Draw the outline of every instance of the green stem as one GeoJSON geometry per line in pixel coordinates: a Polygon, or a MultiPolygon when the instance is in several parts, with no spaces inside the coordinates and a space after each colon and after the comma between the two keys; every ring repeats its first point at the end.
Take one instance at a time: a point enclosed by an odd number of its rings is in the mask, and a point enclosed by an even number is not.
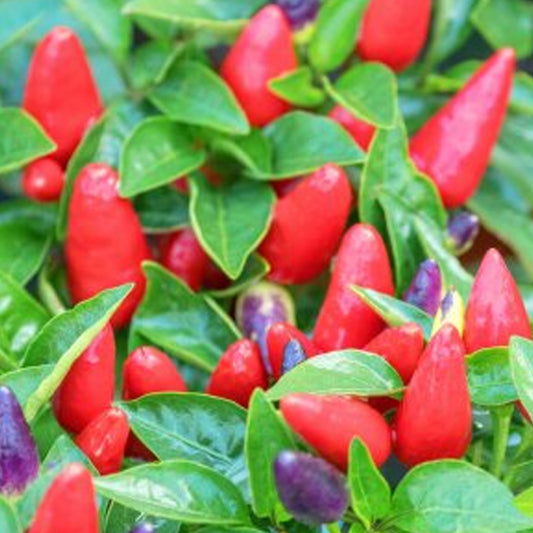
{"type": "Polygon", "coordinates": [[[46,308],[54,315],[62,314],[66,309],[54,288],[47,278],[45,271],[48,269],[44,268],[41,272],[38,278],[38,288],[37,288],[40,299],[46,308]]]}
{"type": "Polygon", "coordinates": [[[482,439],[477,440],[471,447],[471,460],[472,464],[479,467],[483,467],[483,460],[484,444],[482,439]]]}
{"type": "Polygon", "coordinates": [[[493,450],[490,467],[490,471],[495,477],[500,478],[502,474],[503,466],[505,459],[509,435],[511,419],[514,407],[512,404],[496,407],[491,411],[491,415],[493,423],[493,436],[493,450]]]}

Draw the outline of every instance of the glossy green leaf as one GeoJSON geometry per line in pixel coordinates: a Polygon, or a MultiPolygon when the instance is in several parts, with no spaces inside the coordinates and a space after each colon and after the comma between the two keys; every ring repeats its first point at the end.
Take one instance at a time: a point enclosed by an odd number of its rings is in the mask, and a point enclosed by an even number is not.
{"type": "Polygon", "coordinates": [[[267,0],[204,0],[200,2],[184,2],[180,0],[134,0],[127,3],[124,9],[124,13],[130,15],[140,15],[158,20],[163,20],[187,27],[193,28],[200,27],[212,29],[222,29],[226,28],[238,30],[261,6],[265,4],[267,0]]]}
{"type": "Polygon", "coordinates": [[[0,112],[0,175],[19,168],[30,162],[51,152],[53,152],[56,147],[54,143],[47,135],[40,125],[24,110],[16,108],[2,108],[0,112]]]}
{"type": "Polygon", "coordinates": [[[261,530],[254,528],[250,528],[246,527],[242,528],[228,528],[220,526],[209,526],[198,530],[198,533],[267,533],[263,530],[261,530]]]}
{"type": "Polygon", "coordinates": [[[274,478],[273,463],[278,454],[285,450],[295,449],[295,443],[290,431],[267,399],[263,391],[256,389],[250,401],[246,433],[245,449],[252,493],[252,504],[255,514],[260,517],[275,517],[277,521],[287,520],[290,516],[283,506],[278,496],[274,478]]]}
{"type": "Polygon", "coordinates": [[[410,160],[408,155],[407,138],[405,128],[401,124],[386,130],[379,130],[373,140],[368,158],[363,171],[359,197],[359,212],[361,221],[373,224],[383,233],[387,232],[392,252],[397,292],[401,293],[408,287],[421,262],[426,258],[418,237],[415,224],[417,219],[426,219],[444,228],[446,214],[435,186],[431,181],[417,172],[410,160]]]}
{"type": "Polygon", "coordinates": [[[391,503],[391,491],[388,483],[375,465],[367,447],[360,439],[356,438],[351,443],[349,454],[348,480],[350,489],[352,508],[360,520],[368,527],[377,520],[385,517],[389,511],[391,503]]]}
{"type": "Polygon", "coordinates": [[[250,521],[246,505],[238,489],[222,475],[207,467],[187,461],[176,460],[134,467],[117,474],[95,479],[96,490],[104,496],[127,507],[152,515],[193,524],[245,525],[250,521]]]}
{"type": "Polygon", "coordinates": [[[302,393],[371,396],[388,396],[400,392],[403,388],[402,380],[394,369],[383,358],[363,351],[349,349],[324,354],[306,360],[281,377],[279,381],[268,391],[267,396],[272,400],[277,400],[289,394],[296,393],[302,393]]]}
{"type": "Polygon", "coordinates": [[[435,4],[435,13],[431,38],[424,63],[427,68],[439,63],[460,48],[464,43],[472,31],[472,27],[469,23],[469,18],[472,10],[477,0],[441,0],[435,4]]]}
{"type": "Polygon", "coordinates": [[[374,125],[384,128],[393,126],[397,113],[397,84],[396,79],[392,71],[382,64],[378,63],[362,63],[354,66],[347,71],[332,85],[328,82],[326,86],[331,97],[339,104],[350,111],[359,118],[374,125]]]}
{"type": "Polygon", "coordinates": [[[313,84],[313,75],[311,70],[308,66],[303,66],[289,73],[283,75],[270,81],[268,85],[270,90],[275,94],[287,102],[295,106],[304,107],[315,107],[320,105],[325,101],[326,97],[324,92],[313,84]]]}
{"type": "Polygon", "coordinates": [[[131,289],[131,284],[104,291],[91,299],[80,303],[72,309],[54,317],[46,324],[28,347],[24,359],[24,366],[29,367],[47,364],[53,364],[52,369],[30,396],[24,407],[25,416],[28,420],[32,420],[44,404],[50,399],[57,388],[78,356],[83,352],[94,338],[104,327],[131,289]]]}
{"type": "Polygon", "coordinates": [[[471,15],[472,23],[494,49],[498,49],[508,46],[512,47],[516,50],[517,56],[521,58],[529,56],[533,50],[533,11],[528,3],[521,0],[480,0],[471,15]]]}
{"type": "Polygon", "coordinates": [[[445,233],[442,228],[429,219],[424,219],[420,218],[415,221],[415,230],[424,250],[425,254],[437,262],[441,271],[446,286],[456,288],[463,300],[467,301],[470,293],[473,281],[472,275],[466,271],[457,257],[452,254],[445,244],[445,233]]]}
{"type": "Polygon", "coordinates": [[[0,531],[8,533],[22,533],[23,530],[15,511],[10,502],[2,497],[0,500],[0,531]]]}
{"type": "Polygon", "coordinates": [[[124,197],[131,197],[174,181],[178,177],[182,176],[198,168],[205,162],[206,156],[205,151],[195,147],[194,140],[185,128],[165,117],[153,117],[147,119],[137,126],[125,142],[121,155],[119,193],[124,197]]]}
{"type": "Polygon", "coordinates": [[[168,520],[160,517],[148,516],[144,513],[128,508],[116,503],[110,505],[106,516],[105,533],[127,533],[136,525],[141,521],[145,521],[152,525],[155,529],[155,533],[180,533],[180,523],[175,521],[168,520]]]}
{"type": "Polygon", "coordinates": [[[479,216],[484,227],[498,237],[514,251],[529,274],[533,275],[533,249],[531,245],[533,237],[533,223],[529,215],[520,211],[514,201],[508,201],[500,195],[495,194],[497,184],[489,179],[484,179],[476,194],[468,203],[468,207],[479,216]]]}
{"type": "Polygon", "coordinates": [[[191,194],[190,215],[193,228],[204,249],[210,256],[231,279],[237,279],[241,274],[250,255],[264,238],[268,230],[275,197],[272,187],[263,183],[246,180],[240,180],[224,186],[213,186],[203,176],[199,175],[190,180],[191,194]]]}
{"type": "Polygon", "coordinates": [[[146,263],[144,269],[148,282],[145,295],[133,318],[130,335],[130,350],[141,344],[148,342],[156,344],[169,353],[205,370],[213,370],[227,347],[239,338],[239,334],[235,326],[227,315],[212,301],[208,297],[191,292],[182,281],[155,263],[146,263]]]}
{"type": "Polygon", "coordinates": [[[124,100],[120,100],[109,107],[104,115],[87,133],[78,146],[70,160],[66,170],[66,180],[60,203],[60,211],[57,232],[57,237],[61,240],[65,238],[68,214],[68,207],[74,184],[76,178],[84,166],[93,162],[107,163],[114,168],[118,168],[120,155],[124,143],[136,126],[147,116],[148,112],[144,106],[124,100]]]}
{"type": "Polygon", "coordinates": [[[280,179],[292,177],[312,172],[327,163],[335,163],[342,166],[358,164],[364,161],[365,155],[352,139],[339,124],[325,117],[316,115],[301,111],[296,111],[285,115],[270,124],[265,128],[264,133],[272,148],[272,158],[273,164],[270,173],[266,170],[260,173],[249,172],[250,176],[259,179],[280,179]]]}
{"type": "Polygon", "coordinates": [[[511,533],[533,527],[533,521],[520,513],[513,505],[513,496],[509,489],[488,473],[465,462],[450,460],[422,464],[410,471],[397,488],[392,500],[392,509],[387,519],[391,523],[410,533],[499,533],[504,532],[511,533]]]}
{"type": "Polygon", "coordinates": [[[517,392],[512,380],[508,349],[503,347],[498,347],[480,350],[468,356],[467,359],[468,379],[471,398],[474,403],[485,406],[497,406],[512,402],[517,399],[517,392]]]}
{"type": "MultiPolygon", "coordinates": [[[[31,432],[37,445],[39,455],[42,459],[46,456],[58,438],[64,435],[68,435],[66,431],[60,426],[58,422],[50,402],[49,404],[45,406],[31,422],[30,425],[31,432]]],[[[33,515],[32,513],[29,517],[30,519],[33,515]]],[[[30,367],[34,368],[38,367],[30,367]]]]}
{"type": "Polygon", "coordinates": [[[417,323],[423,330],[425,339],[430,339],[433,322],[433,317],[432,317],[417,307],[392,297],[370,289],[357,286],[351,287],[357,295],[375,311],[378,313],[389,326],[399,326],[406,323],[411,322],[417,323]]]}
{"type": "Polygon", "coordinates": [[[49,318],[49,314],[31,295],[4,273],[0,271],[0,351],[13,356],[15,360],[20,360],[29,344],[49,318]]]}
{"type": "Polygon", "coordinates": [[[173,186],[161,187],[136,196],[133,201],[135,209],[138,215],[145,233],[168,233],[189,225],[189,198],[185,195],[181,193],[173,186]]]}
{"type": "Polygon", "coordinates": [[[122,0],[92,0],[88,2],[85,0],[64,0],[69,9],[91,30],[97,41],[101,44],[103,49],[110,53],[118,63],[122,63],[126,60],[131,42],[132,32],[131,24],[129,20],[121,15],[122,0]]]}
{"type": "Polygon", "coordinates": [[[518,393],[518,397],[529,414],[533,419],[533,341],[519,337],[512,337],[509,347],[510,366],[514,384],[518,393]]]}
{"type": "Polygon", "coordinates": [[[19,283],[24,284],[30,280],[42,265],[50,248],[52,234],[56,219],[56,211],[54,206],[39,204],[25,200],[3,201],[0,207],[0,270],[19,283]]]}
{"type": "Polygon", "coordinates": [[[521,512],[525,515],[533,519],[533,486],[532,488],[527,489],[519,494],[514,498],[514,504],[518,509],[521,512]]]}
{"type": "Polygon", "coordinates": [[[246,134],[251,130],[245,115],[232,92],[223,80],[209,68],[198,62],[186,61],[180,61],[170,69],[164,81],[152,90],[148,96],[151,102],[167,116],[171,119],[179,122],[211,128],[215,130],[233,134],[246,134]]]}
{"type": "Polygon", "coordinates": [[[260,256],[256,254],[252,254],[248,259],[240,276],[230,285],[226,288],[208,291],[208,294],[214,298],[226,298],[237,295],[251,285],[262,279],[269,272],[270,268],[269,264],[260,256]]]}
{"type": "Polygon", "coordinates": [[[21,405],[25,405],[30,397],[47,376],[53,371],[54,365],[50,364],[34,366],[19,369],[0,375],[0,385],[9,386],[16,396],[21,405]]]}
{"type": "Polygon", "coordinates": [[[321,72],[328,72],[338,67],[353,53],[362,17],[368,4],[369,0],[330,0],[322,5],[317,18],[316,25],[309,48],[309,58],[313,66],[321,72]]]}
{"type": "Polygon", "coordinates": [[[167,393],[149,395],[132,402],[122,402],[121,407],[127,413],[132,430],[160,460],[184,459],[210,467],[224,475],[238,486],[247,487],[247,474],[244,459],[244,440],[246,425],[246,411],[230,401],[201,394],[189,393],[185,394],[167,393]]]}
{"type": "Polygon", "coordinates": [[[61,435],[53,444],[43,461],[43,465],[47,468],[60,466],[62,467],[72,463],[81,463],[89,469],[93,475],[98,475],[98,472],[87,457],[68,435],[61,435]]]}

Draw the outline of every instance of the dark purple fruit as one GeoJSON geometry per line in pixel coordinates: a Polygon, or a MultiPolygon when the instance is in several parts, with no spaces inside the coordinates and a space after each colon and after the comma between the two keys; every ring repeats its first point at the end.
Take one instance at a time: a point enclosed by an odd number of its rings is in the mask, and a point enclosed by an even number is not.
{"type": "Polygon", "coordinates": [[[405,293],[403,299],[407,302],[421,309],[432,316],[436,314],[440,304],[442,296],[442,279],[439,267],[435,261],[429,259],[421,263],[409,287],[405,293]]]}
{"type": "Polygon", "coordinates": [[[277,456],[274,463],[274,472],[277,491],[284,506],[298,521],[310,525],[326,524],[340,520],[347,508],[349,498],[344,475],[324,460],[302,452],[284,451],[277,456]]]}
{"type": "Polygon", "coordinates": [[[295,339],[291,339],[286,345],[283,352],[282,375],[288,372],[295,367],[301,363],[306,360],[307,356],[304,349],[302,345],[299,341],[295,339]]]}
{"type": "Polygon", "coordinates": [[[319,7],[319,0],[274,0],[273,3],[281,7],[284,11],[293,29],[299,29],[309,23],[314,21],[317,15],[319,7]]]}
{"type": "Polygon", "coordinates": [[[460,211],[451,215],[448,220],[447,229],[447,243],[451,250],[457,255],[461,255],[470,249],[480,230],[480,222],[478,216],[467,211],[460,211]]]}

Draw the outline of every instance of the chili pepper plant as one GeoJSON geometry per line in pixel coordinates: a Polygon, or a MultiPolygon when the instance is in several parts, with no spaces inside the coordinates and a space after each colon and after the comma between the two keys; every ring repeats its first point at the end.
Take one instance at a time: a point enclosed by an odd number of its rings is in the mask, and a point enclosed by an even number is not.
{"type": "Polygon", "coordinates": [[[0,533],[533,533],[533,217],[533,4],[521,0],[1,0],[0,11],[0,533]]]}

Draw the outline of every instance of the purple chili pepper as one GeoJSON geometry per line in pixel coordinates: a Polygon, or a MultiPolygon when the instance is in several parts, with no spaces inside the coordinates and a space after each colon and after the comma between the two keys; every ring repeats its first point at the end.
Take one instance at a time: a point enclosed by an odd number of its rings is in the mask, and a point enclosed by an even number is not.
{"type": "Polygon", "coordinates": [[[266,338],[269,327],[278,322],[287,322],[291,324],[295,324],[295,313],[293,301],[289,293],[279,285],[267,282],[261,282],[241,293],[237,300],[236,309],[236,321],[244,336],[258,343],[266,370],[271,374],[271,368],[268,356],[266,338]]]}
{"type": "Polygon", "coordinates": [[[470,249],[480,230],[480,221],[478,216],[467,211],[459,211],[449,217],[447,227],[447,236],[446,240],[449,247],[456,255],[461,255],[470,249]]]}
{"type": "Polygon", "coordinates": [[[0,386],[0,493],[9,496],[19,494],[37,477],[39,468],[39,460],[35,444],[21,407],[11,389],[5,386],[0,386]]]}
{"type": "Polygon", "coordinates": [[[155,529],[153,525],[147,522],[142,522],[137,524],[131,529],[130,533],[154,533],[155,529]]]}
{"type": "Polygon", "coordinates": [[[440,270],[438,264],[429,258],[421,263],[409,287],[403,296],[403,300],[423,310],[434,317],[438,309],[441,301],[442,287],[442,279],[440,270]]]}
{"type": "Polygon", "coordinates": [[[313,22],[317,15],[319,8],[319,0],[274,0],[273,3],[276,4],[282,8],[290,22],[292,28],[297,30],[300,29],[307,24],[313,22]]]}
{"type": "Polygon", "coordinates": [[[283,505],[297,520],[309,525],[327,524],[341,519],[348,506],[348,492],[344,475],[324,460],[303,452],[283,451],[277,457],[274,462],[274,473],[277,490],[283,505]]]}
{"type": "Polygon", "coordinates": [[[282,375],[288,372],[298,365],[305,361],[308,358],[302,345],[299,341],[295,339],[291,339],[286,345],[283,351],[283,358],[282,367],[281,371],[282,375]]]}

